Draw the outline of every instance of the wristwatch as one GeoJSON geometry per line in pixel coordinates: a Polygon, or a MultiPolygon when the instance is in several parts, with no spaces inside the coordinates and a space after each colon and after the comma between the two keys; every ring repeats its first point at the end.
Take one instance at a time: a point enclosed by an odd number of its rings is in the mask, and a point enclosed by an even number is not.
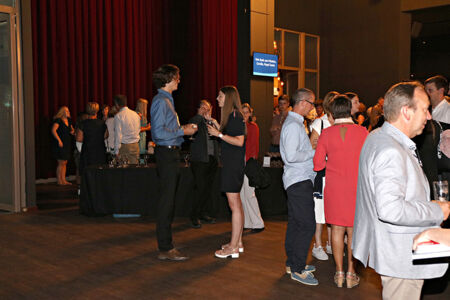
{"type": "Polygon", "coordinates": [[[217,136],[222,139],[224,135],[221,133],[217,136]]]}

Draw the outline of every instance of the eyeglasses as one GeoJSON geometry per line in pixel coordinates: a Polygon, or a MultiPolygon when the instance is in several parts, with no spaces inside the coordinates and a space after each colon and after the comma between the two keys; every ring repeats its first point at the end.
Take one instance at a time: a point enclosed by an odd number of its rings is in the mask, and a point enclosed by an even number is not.
{"type": "Polygon", "coordinates": [[[314,106],[314,102],[308,101],[310,100],[303,99],[303,101],[305,101],[310,104],[314,106]]]}

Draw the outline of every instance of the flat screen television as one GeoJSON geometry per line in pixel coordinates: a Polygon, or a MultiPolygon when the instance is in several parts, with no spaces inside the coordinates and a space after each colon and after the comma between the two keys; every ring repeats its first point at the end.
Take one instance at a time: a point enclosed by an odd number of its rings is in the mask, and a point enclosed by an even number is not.
{"type": "Polygon", "coordinates": [[[261,76],[276,77],[277,77],[278,73],[278,55],[264,53],[254,52],[253,55],[253,75],[261,76]]]}

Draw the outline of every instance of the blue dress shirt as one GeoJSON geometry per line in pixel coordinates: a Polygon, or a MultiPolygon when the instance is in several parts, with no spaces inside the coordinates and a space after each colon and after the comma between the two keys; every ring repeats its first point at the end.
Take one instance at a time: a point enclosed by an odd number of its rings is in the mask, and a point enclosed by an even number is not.
{"type": "Polygon", "coordinates": [[[167,146],[180,146],[183,142],[184,131],[181,127],[178,118],[178,116],[174,108],[174,101],[171,94],[161,89],[158,89],[158,94],[153,97],[151,108],[151,130],[152,138],[156,145],[167,146]]]}
{"type": "Polygon", "coordinates": [[[280,153],[284,164],[283,181],[285,190],[286,189],[293,184],[307,180],[314,182],[316,172],[313,171],[313,159],[315,152],[312,148],[310,141],[306,133],[305,128],[303,123],[304,119],[301,115],[290,111],[282,127],[280,138],[280,153]]]}

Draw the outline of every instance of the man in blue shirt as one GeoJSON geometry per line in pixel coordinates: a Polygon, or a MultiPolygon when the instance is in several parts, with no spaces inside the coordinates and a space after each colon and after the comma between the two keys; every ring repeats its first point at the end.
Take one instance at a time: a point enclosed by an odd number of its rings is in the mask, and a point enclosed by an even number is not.
{"type": "Polygon", "coordinates": [[[153,82],[159,93],[153,98],[151,108],[151,126],[152,139],[156,143],[155,156],[160,184],[160,198],[158,204],[156,231],[159,251],[158,259],[180,261],[188,259],[187,255],[184,255],[174,248],[172,241],[171,223],[173,219],[175,194],[179,177],[180,151],[180,147],[184,140],[183,135],[192,135],[198,130],[195,124],[180,125],[177,114],[174,108],[174,101],[171,93],[176,90],[180,81],[179,68],[174,65],[167,64],[160,67],[153,74],[153,82]]]}
{"type": "Polygon", "coordinates": [[[291,104],[293,108],[288,114],[282,127],[280,139],[280,152],[284,165],[283,181],[285,189],[287,193],[288,217],[288,221],[285,244],[287,258],[286,265],[286,272],[291,275],[291,279],[307,285],[318,285],[318,281],[312,273],[316,270],[314,266],[306,265],[306,259],[310,244],[315,231],[316,224],[315,219],[313,193],[313,184],[316,173],[313,170],[313,159],[315,151],[313,150],[304,126],[304,117],[314,108],[315,95],[311,90],[303,88],[295,91],[291,98],[291,104]]]}

